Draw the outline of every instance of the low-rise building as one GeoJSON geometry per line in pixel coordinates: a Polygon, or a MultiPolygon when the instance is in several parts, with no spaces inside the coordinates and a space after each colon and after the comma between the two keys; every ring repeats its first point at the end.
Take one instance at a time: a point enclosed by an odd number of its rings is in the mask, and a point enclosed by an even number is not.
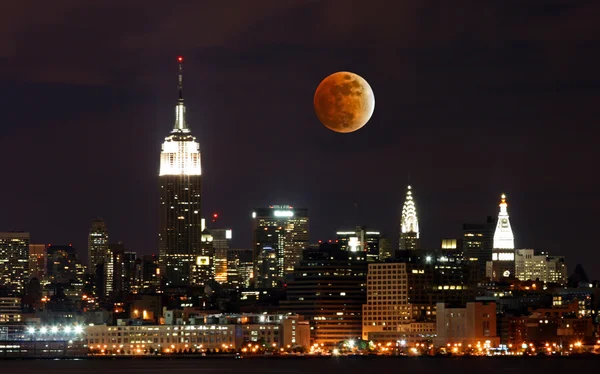
{"type": "Polygon", "coordinates": [[[488,303],[480,302],[468,302],[465,307],[451,307],[443,303],[438,303],[436,307],[437,314],[436,327],[436,331],[437,335],[433,343],[439,347],[449,344],[461,344],[465,347],[470,345],[475,346],[497,347],[500,343],[500,339],[497,335],[496,320],[496,304],[492,302],[488,303]]]}
{"type": "Polygon", "coordinates": [[[104,353],[135,354],[151,354],[157,352],[167,353],[200,350],[240,350],[248,344],[254,345],[258,344],[273,348],[291,347],[300,346],[306,348],[310,345],[310,328],[308,322],[303,320],[297,315],[213,315],[202,318],[193,318],[189,320],[200,324],[174,325],[154,325],[89,326],[86,331],[90,349],[104,353]],[[200,322],[209,322],[205,324],[200,322]]]}

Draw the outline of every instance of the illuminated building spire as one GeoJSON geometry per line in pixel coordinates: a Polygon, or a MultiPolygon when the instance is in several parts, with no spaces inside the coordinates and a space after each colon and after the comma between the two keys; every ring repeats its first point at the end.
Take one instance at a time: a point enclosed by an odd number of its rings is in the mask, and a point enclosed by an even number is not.
{"type": "Polygon", "coordinates": [[[502,193],[501,197],[501,201],[499,205],[500,209],[496,230],[494,235],[493,244],[493,249],[514,249],[514,236],[511,227],[507,210],[506,195],[502,193]]]}
{"type": "Polygon", "coordinates": [[[399,247],[401,250],[414,249],[418,249],[420,233],[416,209],[412,194],[412,189],[410,185],[407,188],[406,199],[402,210],[399,247]]]}
{"type": "Polygon", "coordinates": [[[172,132],[180,132],[187,133],[191,130],[188,129],[185,117],[185,108],[183,96],[183,57],[179,56],[178,58],[178,99],[176,109],[176,118],[174,128],[172,132]]]}

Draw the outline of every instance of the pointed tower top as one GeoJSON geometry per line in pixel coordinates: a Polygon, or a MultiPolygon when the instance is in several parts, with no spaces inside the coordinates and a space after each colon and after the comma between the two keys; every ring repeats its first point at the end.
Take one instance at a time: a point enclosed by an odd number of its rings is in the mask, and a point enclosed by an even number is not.
{"type": "Polygon", "coordinates": [[[183,59],[182,55],[177,57],[178,65],[178,100],[176,108],[176,118],[173,130],[172,132],[182,132],[187,133],[190,131],[187,125],[185,117],[185,113],[186,109],[184,104],[183,93],[183,59]]]}
{"type": "Polygon", "coordinates": [[[178,87],[179,101],[183,101],[183,90],[182,86],[183,76],[183,58],[184,57],[180,56],[177,58],[178,62],[178,87]]]}
{"type": "Polygon", "coordinates": [[[514,249],[514,237],[510,223],[508,214],[507,210],[506,195],[502,193],[501,198],[501,202],[499,205],[500,209],[496,229],[493,240],[493,248],[498,249],[514,249]]]}
{"type": "Polygon", "coordinates": [[[412,195],[412,189],[409,184],[407,187],[406,199],[402,210],[401,225],[401,232],[404,233],[411,232],[416,233],[418,239],[419,232],[418,221],[416,209],[414,201],[412,195]]]}

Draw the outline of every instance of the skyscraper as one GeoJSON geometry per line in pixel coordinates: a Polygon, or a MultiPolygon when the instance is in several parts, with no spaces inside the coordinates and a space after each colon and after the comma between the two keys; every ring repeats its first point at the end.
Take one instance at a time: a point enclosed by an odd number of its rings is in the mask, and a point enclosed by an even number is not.
{"type": "Polygon", "coordinates": [[[495,223],[494,217],[488,216],[485,223],[477,224],[463,224],[463,236],[462,245],[463,255],[466,260],[476,262],[476,266],[478,270],[478,278],[484,278],[486,271],[486,263],[492,260],[492,255],[493,239],[495,223]]]}
{"type": "Polygon", "coordinates": [[[308,244],[309,235],[308,228],[308,209],[300,209],[285,205],[275,205],[268,208],[256,209],[253,213],[253,245],[254,277],[257,286],[266,288],[277,287],[281,285],[286,275],[292,273],[294,268],[302,257],[302,252],[308,244]]]}
{"type": "Polygon", "coordinates": [[[415,204],[413,198],[410,184],[407,188],[406,199],[402,210],[400,230],[399,250],[410,250],[419,249],[419,238],[420,236],[418,220],[415,204]]]}
{"type": "Polygon", "coordinates": [[[507,210],[506,196],[503,193],[501,196],[500,210],[494,236],[493,247],[495,249],[515,249],[514,240],[514,236],[511,227],[507,210]]]}
{"type": "Polygon", "coordinates": [[[6,287],[10,290],[19,293],[23,293],[29,278],[29,232],[2,232],[0,235],[0,284],[6,287]]]}
{"type": "Polygon", "coordinates": [[[92,222],[91,228],[89,229],[88,242],[88,272],[93,275],[95,275],[97,266],[104,263],[106,259],[108,248],[108,232],[105,224],[102,218],[95,218],[92,222]]]}
{"type": "Polygon", "coordinates": [[[183,98],[182,83],[183,78],[182,74],[183,58],[179,56],[178,93],[174,127],[169,136],[165,138],[162,148],[160,163],[160,207],[159,250],[160,272],[165,281],[165,285],[190,285],[192,281],[191,272],[197,258],[201,251],[201,237],[202,233],[201,218],[201,157],[199,145],[188,127],[185,115],[186,109],[183,98]]]}

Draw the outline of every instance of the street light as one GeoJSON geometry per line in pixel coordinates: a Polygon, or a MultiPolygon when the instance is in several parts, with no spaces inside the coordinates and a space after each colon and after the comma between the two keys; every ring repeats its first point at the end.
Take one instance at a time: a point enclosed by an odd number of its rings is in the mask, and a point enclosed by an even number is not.
{"type": "Polygon", "coordinates": [[[58,328],[57,326],[53,326],[51,329],[52,334],[53,333],[57,333],[58,332],[58,328]]]}
{"type": "Polygon", "coordinates": [[[73,328],[75,334],[81,334],[83,331],[83,327],[81,326],[75,326],[74,329],[73,328]]]}
{"type": "Polygon", "coordinates": [[[46,327],[42,327],[40,330],[40,331],[42,334],[46,334],[47,333],[47,329],[46,327]]]}
{"type": "Polygon", "coordinates": [[[28,330],[29,334],[34,334],[35,332],[35,328],[33,327],[29,327],[28,330]]]}

